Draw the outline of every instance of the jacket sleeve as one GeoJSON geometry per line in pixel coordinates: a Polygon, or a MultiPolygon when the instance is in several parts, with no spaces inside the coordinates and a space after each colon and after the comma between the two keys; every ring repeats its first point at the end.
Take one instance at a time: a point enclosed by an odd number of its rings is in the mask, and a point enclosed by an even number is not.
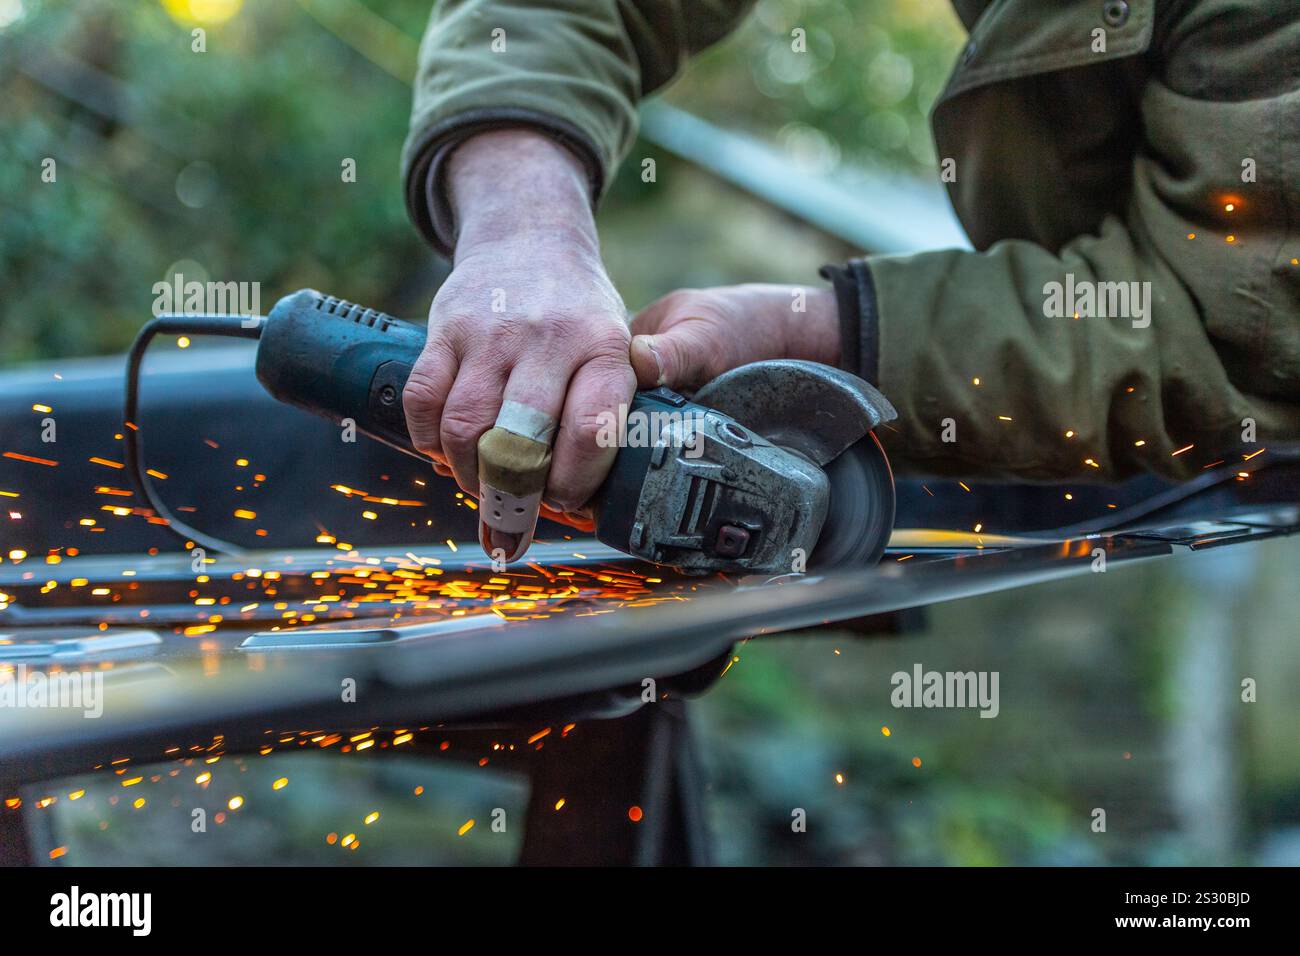
{"type": "Polygon", "coordinates": [[[441,162],[455,145],[479,131],[510,126],[529,126],[549,133],[574,151],[588,168],[594,202],[598,199],[636,135],[637,101],[672,80],[689,56],[727,35],[753,0],[441,0],[435,6],[420,48],[410,128],[401,159],[408,210],[417,227],[441,252],[449,251],[455,233],[439,180],[441,162]]]}
{"type": "MultiPolygon", "coordinates": [[[[866,260],[874,292],[874,357],[864,347],[864,370],[899,410],[894,434],[883,435],[892,457],[911,469],[938,474],[1046,480],[1118,480],[1145,470],[1184,480],[1214,462],[1240,461],[1273,441],[1300,439],[1300,405],[1249,393],[1250,381],[1231,377],[1205,321],[1196,283],[1186,281],[1119,220],[1111,217],[1097,235],[1078,238],[1056,254],[1025,240],[1003,241],[984,252],[946,251],[866,260]],[[1092,293],[1094,303],[1110,301],[1107,318],[1087,300],[1092,293]]],[[[1200,238],[1226,245],[1223,236],[1201,234],[1200,238]]],[[[1217,280],[1207,271],[1203,283],[1217,280]]]]}
{"type": "Polygon", "coordinates": [[[1290,90],[1246,100],[1187,96],[1153,80],[1142,97],[1147,146],[1134,158],[1132,191],[1121,215],[1108,216],[1094,233],[1072,239],[1056,251],[1022,240],[1003,240],[982,252],[946,251],[864,260],[874,289],[874,315],[863,315],[863,367],[900,412],[895,432],[881,435],[898,462],[930,473],[1051,480],[1116,480],[1144,470],[1183,480],[1216,463],[1231,464],[1300,437],[1300,183],[1295,157],[1300,146],[1300,99],[1290,90]],[[1242,183],[1242,155],[1261,156],[1257,181],[1242,183]]]}

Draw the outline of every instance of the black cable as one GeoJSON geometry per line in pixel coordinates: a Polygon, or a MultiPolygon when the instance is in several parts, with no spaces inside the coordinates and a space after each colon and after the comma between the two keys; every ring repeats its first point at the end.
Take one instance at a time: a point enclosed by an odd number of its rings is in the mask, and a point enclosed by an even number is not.
{"type": "Polygon", "coordinates": [[[244,549],[222,539],[203,534],[176,517],[160,500],[144,467],[142,441],[138,419],[140,366],[147,347],[157,334],[177,334],[211,335],[255,339],[260,336],[265,321],[263,317],[190,315],[166,314],[151,320],[139,332],[127,356],[124,419],[125,464],[137,491],[145,501],[173,532],[209,550],[236,556],[243,554],[244,549]]]}

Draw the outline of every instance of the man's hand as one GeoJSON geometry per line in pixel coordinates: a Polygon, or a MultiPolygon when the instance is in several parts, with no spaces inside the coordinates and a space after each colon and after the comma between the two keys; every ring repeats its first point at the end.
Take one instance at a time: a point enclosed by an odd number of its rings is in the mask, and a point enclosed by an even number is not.
{"type": "Polygon", "coordinates": [[[783,358],[805,359],[835,366],[840,356],[838,311],[833,292],[828,289],[749,283],[741,286],[675,291],[644,308],[632,322],[631,358],[640,388],[664,385],[676,389],[695,389],[728,370],[755,361],[783,358]]]}
{"type": "MultiPolygon", "coordinates": [[[[504,401],[518,402],[559,422],[544,501],[559,512],[577,512],[603,481],[616,450],[597,445],[602,415],[629,401],[635,388],[625,310],[601,263],[585,175],[577,158],[543,135],[523,130],[506,130],[478,135],[460,146],[448,160],[447,181],[458,228],[454,268],[431,305],[427,344],[406,385],[403,403],[415,448],[447,464],[465,493],[479,495],[477,442],[494,424],[504,401]]],[[[510,541],[497,544],[513,555],[510,541]]]]}

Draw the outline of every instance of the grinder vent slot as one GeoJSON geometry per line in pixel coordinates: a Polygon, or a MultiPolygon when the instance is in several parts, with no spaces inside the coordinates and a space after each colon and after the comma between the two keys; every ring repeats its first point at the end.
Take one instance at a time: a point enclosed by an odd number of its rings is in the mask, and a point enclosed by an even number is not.
{"type": "Polygon", "coordinates": [[[712,511],[717,492],[717,483],[694,475],[691,479],[686,502],[679,525],[679,535],[702,534],[712,511]]]}
{"type": "Polygon", "coordinates": [[[375,328],[381,332],[387,332],[392,322],[391,317],[381,312],[368,308],[364,308],[354,303],[331,296],[324,296],[317,299],[314,306],[317,310],[349,320],[359,325],[375,328]]]}

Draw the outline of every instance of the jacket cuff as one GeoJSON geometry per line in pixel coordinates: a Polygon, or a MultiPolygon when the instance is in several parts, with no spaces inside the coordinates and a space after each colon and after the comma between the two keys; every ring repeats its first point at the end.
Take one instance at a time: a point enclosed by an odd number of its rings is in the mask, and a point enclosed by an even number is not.
{"type": "Polygon", "coordinates": [[[604,187],[605,172],[597,150],[585,134],[570,124],[549,115],[525,109],[501,108],[465,112],[428,129],[409,148],[405,167],[404,188],[408,214],[419,232],[441,254],[450,259],[454,251],[457,229],[446,188],[445,175],[447,160],[459,145],[479,133],[511,128],[530,128],[551,137],[576,155],[587,173],[593,207],[597,204],[604,187]]]}
{"type": "Polygon", "coordinates": [[[873,384],[877,383],[879,371],[879,324],[875,283],[866,259],[852,259],[842,266],[828,264],[820,270],[820,275],[832,283],[839,312],[841,352],[840,367],[873,384]]]}

